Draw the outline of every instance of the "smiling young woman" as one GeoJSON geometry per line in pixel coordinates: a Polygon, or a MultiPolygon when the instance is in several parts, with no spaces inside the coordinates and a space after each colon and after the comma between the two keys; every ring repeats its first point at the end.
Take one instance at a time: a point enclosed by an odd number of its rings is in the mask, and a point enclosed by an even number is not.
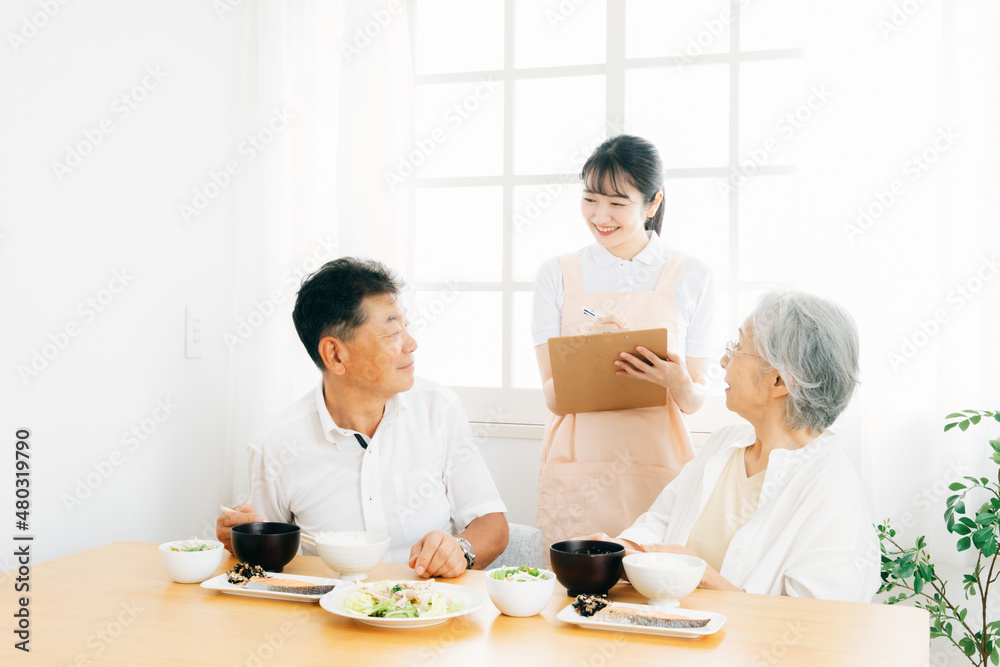
{"type": "Polygon", "coordinates": [[[703,401],[700,384],[710,353],[714,291],[709,266],[664,244],[659,236],[663,218],[663,167],[656,147],[641,137],[618,135],[601,144],[583,165],[581,214],[595,242],[581,250],[548,260],[539,270],[535,284],[532,326],[533,340],[548,409],[538,493],[538,524],[549,544],[576,535],[621,530],[648,507],[666,483],[672,480],[693,454],[683,414],[698,411],[703,401]],[[622,356],[617,373],[666,386],[669,398],[665,407],[558,415],[547,345],[548,338],[621,328],[645,329],[662,327],[668,330],[668,355],[664,360],[641,348],[622,356]],[[584,314],[584,308],[597,314],[596,320],[584,314]]]}

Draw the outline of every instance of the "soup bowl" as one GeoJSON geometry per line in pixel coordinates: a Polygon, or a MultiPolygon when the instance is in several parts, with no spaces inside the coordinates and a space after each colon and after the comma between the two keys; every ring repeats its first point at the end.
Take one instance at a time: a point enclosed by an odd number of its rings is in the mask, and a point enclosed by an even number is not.
{"type": "Polygon", "coordinates": [[[567,590],[570,596],[576,596],[580,594],[604,594],[620,580],[623,570],[622,562],[626,548],[618,543],[592,540],[569,540],[555,543],[550,546],[550,560],[557,579],[567,590]]]}

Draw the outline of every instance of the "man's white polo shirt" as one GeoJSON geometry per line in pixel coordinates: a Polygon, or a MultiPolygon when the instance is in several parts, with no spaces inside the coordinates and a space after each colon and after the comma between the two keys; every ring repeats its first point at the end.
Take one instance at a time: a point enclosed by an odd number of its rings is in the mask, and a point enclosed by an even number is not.
{"type": "MultiPolygon", "coordinates": [[[[268,521],[294,522],[310,535],[325,531],[368,531],[386,533],[392,538],[386,559],[391,562],[408,562],[410,547],[429,531],[439,529],[457,536],[471,521],[483,515],[506,510],[476,444],[458,396],[443,386],[418,377],[411,389],[388,399],[383,418],[365,449],[358,443],[357,432],[337,426],[326,408],[322,384],[291,406],[249,444],[250,503],[268,521]]],[[[316,550],[303,544],[303,552],[314,556],[316,550]]]]}

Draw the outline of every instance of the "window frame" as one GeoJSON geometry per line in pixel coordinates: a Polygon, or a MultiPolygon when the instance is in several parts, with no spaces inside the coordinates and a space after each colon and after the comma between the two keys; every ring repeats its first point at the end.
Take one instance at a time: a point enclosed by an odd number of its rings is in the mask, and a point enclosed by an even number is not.
{"type": "MultiPolygon", "coordinates": [[[[604,63],[530,68],[515,68],[515,0],[504,0],[504,69],[434,74],[413,74],[414,86],[450,83],[473,83],[488,77],[503,83],[503,173],[497,176],[415,178],[410,210],[414,207],[417,188],[487,186],[502,188],[502,273],[500,281],[464,282],[457,287],[460,291],[501,293],[502,305],[502,387],[451,387],[460,397],[472,422],[487,425],[494,437],[541,437],[546,411],[541,389],[513,388],[514,294],[533,291],[533,282],[513,280],[514,213],[514,189],[519,186],[559,184],[576,181],[577,174],[561,173],[515,175],[514,119],[515,83],[527,79],[600,75],[605,77],[605,128],[610,132],[620,132],[625,126],[626,76],[629,71],[653,67],[694,67],[713,64],[729,64],[729,138],[728,164],[723,167],[665,169],[665,179],[698,178],[728,179],[740,166],[740,75],[743,62],[804,58],[804,48],[741,51],[739,47],[741,0],[730,0],[730,49],[725,53],[701,54],[695,62],[682,62],[675,56],[626,58],[626,0],[606,0],[606,59],[604,63]]],[[[728,279],[717,282],[717,293],[725,295],[724,309],[718,308],[719,315],[724,312],[729,323],[737,322],[741,293],[767,288],[790,288],[790,282],[740,280],[739,262],[739,188],[731,188],[728,194],[728,279]]],[[[722,392],[711,393],[703,409],[688,419],[692,432],[707,432],[726,415],[722,392]]],[[[795,175],[795,165],[763,165],[756,168],[752,177],[795,175]]],[[[454,283],[412,280],[411,287],[418,291],[443,291],[457,288],[454,283]]],[[[414,55],[417,39],[415,5],[419,0],[407,0],[411,45],[414,55]]],[[[409,226],[408,276],[415,266],[415,225],[409,226]]]]}

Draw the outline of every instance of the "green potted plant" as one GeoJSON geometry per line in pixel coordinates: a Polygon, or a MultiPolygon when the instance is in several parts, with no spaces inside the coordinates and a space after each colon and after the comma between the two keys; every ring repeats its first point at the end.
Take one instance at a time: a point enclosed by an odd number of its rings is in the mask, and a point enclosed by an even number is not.
{"type": "MultiPolygon", "coordinates": [[[[885,604],[894,604],[913,598],[915,606],[927,611],[931,617],[930,638],[945,637],[977,666],[1000,665],[1000,620],[989,620],[987,610],[990,588],[1000,576],[1000,567],[997,563],[1000,507],[1000,474],[995,480],[966,476],[948,486],[955,494],[947,497],[944,517],[948,531],[958,537],[956,547],[959,552],[974,549],[978,552],[975,565],[971,573],[963,574],[964,598],[982,609],[982,623],[978,628],[969,624],[967,607],[949,598],[946,593],[947,582],[940,578],[930,560],[924,536],[917,537],[914,547],[904,548],[894,540],[896,533],[887,520],[876,527],[880,541],[882,584],[878,593],[901,589],[900,593],[887,599],[885,604]],[[972,504],[982,498],[978,506],[972,504]],[[967,510],[967,499],[972,510],[967,510]]],[[[985,420],[992,419],[1000,423],[1000,411],[964,411],[946,416],[945,432],[957,427],[963,431],[985,420]]],[[[1000,467],[1000,438],[988,441],[992,449],[991,460],[1000,467]]]]}

